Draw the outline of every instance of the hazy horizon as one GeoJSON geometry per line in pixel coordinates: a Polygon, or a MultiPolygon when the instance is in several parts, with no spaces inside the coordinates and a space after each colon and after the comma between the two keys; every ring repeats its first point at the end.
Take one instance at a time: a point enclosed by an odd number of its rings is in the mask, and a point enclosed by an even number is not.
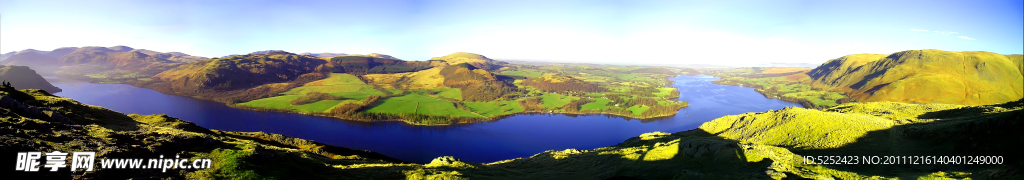
{"type": "Polygon", "coordinates": [[[1024,50],[1024,8],[1021,1],[941,2],[924,1],[820,2],[814,1],[728,2],[614,1],[487,1],[381,1],[309,2],[300,4],[265,1],[197,1],[163,2],[109,1],[0,1],[0,53],[30,49],[47,51],[62,47],[126,45],[133,48],[213,57],[267,50],[281,50],[293,52],[365,54],[380,53],[408,60],[424,60],[457,52],[477,53],[495,59],[608,64],[698,64],[723,65],[777,63],[818,63],[845,55],[865,53],[887,54],[904,50],[933,49],[952,51],[987,51],[1002,54],[1022,54],[1024,50]]]}

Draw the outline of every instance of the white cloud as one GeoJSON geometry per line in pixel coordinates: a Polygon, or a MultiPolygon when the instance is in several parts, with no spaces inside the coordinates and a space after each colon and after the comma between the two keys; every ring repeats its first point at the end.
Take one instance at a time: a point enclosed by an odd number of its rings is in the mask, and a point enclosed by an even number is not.
{"type": "Polygon", "coordinates": [[[958,38],[969,40],[974,40],[976,39],[964,36],[958,36],[958,38]]]}

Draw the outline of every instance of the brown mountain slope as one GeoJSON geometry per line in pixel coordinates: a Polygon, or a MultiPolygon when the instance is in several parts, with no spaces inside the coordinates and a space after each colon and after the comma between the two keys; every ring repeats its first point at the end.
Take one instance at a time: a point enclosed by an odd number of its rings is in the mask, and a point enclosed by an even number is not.
{"type": "Polygon", "coordinates": [[[4,66],[0,65],[0,79],[11,84],[13,86],[18,87],[18,89],[41,89],[51,93],[62,91],[60,88],[54,86],[47,81],[40,75],[35,71],[25,66],[4,66]]]}
{"type": "Polygon", "coordinates": [[[195,97],[202,99],[234,103],[251,101],[251,100],[275,96],[284,91],[325,77],[320,69],[327,61],[310,56],[298,55],[285,52],[273,52],[265,54],[258,54],[240,55],[223,58],[217,58],[186,64],[163,72],[153,76],[151,81],[134,82],[135,85],[153,89],[163,93],[195,97]]]}
{"type": "Polygon", "coordinates": [[[1008,56],[987,52],[953,52],[937,50],[912,50],[894,53],[890,55],[864,54],[851,55],[831,60],[807,74],[813,79],[812,86],[848,93],[852,99],[859,101],[887,101],[921,103],[930,103],[928,102],[972,105],[979,105],[1003,103],[1019,99],[1024,96],[1020,63],[1016,63],[1008,56]]]}
{"type": "Polygon", "coordinates": [[[53,57],[59,59],[68,54],[72,53],[78,49],[78,47],[64,47],[62,48],[54,49],[54,50],[47,53],[45,55],[53,57]]]}
{"type": "Polygon", "coordinates": [[[275,83],[294,79],[302,74],[314,72],[314,68],[327,62],[308,56],[304,56],[288,53],[280,53],[242,55],[215,59],[187,64],[153,76],[154,80],[173,82],[175,89],[205,89],[228,90],[251,87],[264,84],[275,83]]]}

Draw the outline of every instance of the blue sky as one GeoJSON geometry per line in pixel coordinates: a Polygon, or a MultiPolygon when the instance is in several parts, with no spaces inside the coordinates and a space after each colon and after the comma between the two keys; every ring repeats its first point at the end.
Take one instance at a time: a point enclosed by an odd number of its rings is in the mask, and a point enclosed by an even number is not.
{"type": "Polygon", "coordinates": [[[390,1],[384,0],[287,3],[272,1],[47,1],[43,0],[21,1],[0,0],[0,51],[5,52],[27,49],[50,50],[60,47],[123,45],[166,52],[175,51],[210,57],[272,49],[293,52],[333,52],[355,54],[382,53],[408,60],[423,60],[456,52],[473,52],[497,59],[537,60],[566,62],[668,64],[702,64],[741,65],[770,62],[798,62],[819,63],[848,54],[867,53],[887,54],[909,49],[937,49],[955,51],[987,51],[1005,54],[1021,54],[1024,48],[1024,13],[1022,1],[595,1],[390,1]]]}

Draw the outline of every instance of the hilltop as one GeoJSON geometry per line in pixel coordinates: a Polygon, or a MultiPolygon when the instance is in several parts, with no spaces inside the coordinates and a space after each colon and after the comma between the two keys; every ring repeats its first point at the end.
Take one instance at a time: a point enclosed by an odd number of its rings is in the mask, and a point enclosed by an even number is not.
{"type": "Polygon", "coordinates": [[[457,52],[446,56],[438,57],[431,58],[431,60],[439,60],[444,62],[450,65],[465,63],[469,64],[477,68],[487,70],[494,70],[501,67],[497,64],[497,62],[493,60],[482,55],[471,53],[461,52],[457,52]]]}
{"type": "Polygon", "coordinates": [[[44,90],[48,92],[60,92],[61,89],[52,85],[45,79],[35,71],[25,66],[6,66],[0,65],[0,79],[9,83],[14,86],[20,87],[23,89],[40,89],[44,90]]]}
{"type": "Polygon", "coordinates": [[[851,99],[864,102],[877,101],[886,101],[920,103],[932,102],[971,105],[998,104],[1015,100],[1024,97],[1024,78],[1021,73],[1021,61],[1018,54],[1014,60],[1008,56],[987,52],[953,52],[937,50],[909,50],[888,55],[868,54],[851,55],[831,60],[808,73],[813,80],[811,84],[817,87],[849,94],[851,99]]]}

